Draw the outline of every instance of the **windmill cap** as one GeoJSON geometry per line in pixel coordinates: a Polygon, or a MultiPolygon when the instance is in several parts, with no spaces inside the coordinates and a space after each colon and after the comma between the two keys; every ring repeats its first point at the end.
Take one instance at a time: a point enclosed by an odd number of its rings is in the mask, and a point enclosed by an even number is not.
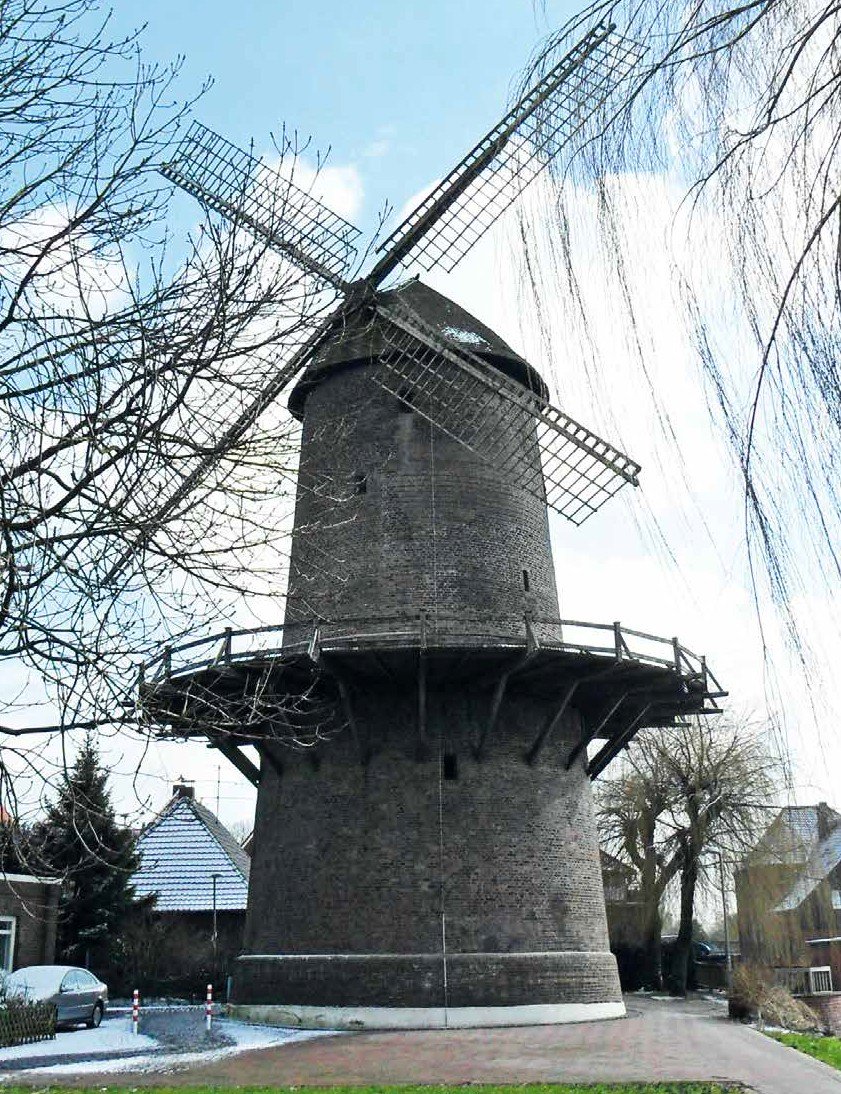
{"type": "MultiPolygon", "coordinates": [[[[393,301],[412,311],[441,338],[456,347],[470,352],[543,398],[548,400],[548,389],[537,371],[492,330],[453,301],[416,279],[378,295],[378,299],[385,305],[393,301]]],[[[331,339],[316,355],[290,394],[288,406],[291,413],[298,419],[302,419],[307,395],[329,372],[376,356],[384,346],[381,335],[360,318],[353,317],[339,336],[331,339]]]]}

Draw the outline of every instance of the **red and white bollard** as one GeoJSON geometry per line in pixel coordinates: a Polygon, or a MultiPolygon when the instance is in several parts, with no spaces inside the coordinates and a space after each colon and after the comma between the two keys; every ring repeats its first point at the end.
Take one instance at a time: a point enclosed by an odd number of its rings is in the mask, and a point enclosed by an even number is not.
{"type": "Polygon", "coordinates": [[[132,1026],[133,1034],[138,1035],[139,1017],[139,993],[138,989],[134,989],[132,1003],[132,1026]]]}
{"type": "Polygon", "coordinates": [[[211,1031],[212,1014],[213,992],[212,984],[207,984],[206,1005],[205,1011],[206,1021],[206,1027],[207,1033],[211,1031]]]}

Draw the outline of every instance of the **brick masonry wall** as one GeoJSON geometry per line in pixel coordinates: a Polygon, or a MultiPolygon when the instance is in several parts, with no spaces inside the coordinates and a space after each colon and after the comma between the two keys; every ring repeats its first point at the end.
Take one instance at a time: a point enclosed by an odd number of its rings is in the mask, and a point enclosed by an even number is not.
{"type": "Polygon", "coordinates": [[[266,767],[258,799],[245,954],[310,955],[304,962],[244,962],[236,975],[235,997],[239,1002],[354,1003],[387,1005],[440,1005],[442,955],[446,939],[451,1005],[510,1005],[526,1002],[591,1002],[619,998],[615,962],[610,952],[589,782],[579,760],[568,773],[563,763],[579,732],[576,718],[570,718],[533,768],[522,755],[552,708],[532,696],[514,695],[505,704],[483,760],[474,760],[470,745],[488,713],[489,697],[434,692],[429,696],[430,759],[416,760],[416,718],[411,690],[358,689],[353,700],[360,729],[375,743],[374,759],[362,767],[346,734],[323,750],[317,768],[305,756],[287,756],[282,778],[266,767]],[[313,961],[311,955],[393,955],[361,972],[359,962],[313,961]],[[456,756],[458,779],[442,778],[443,755],[456,756]],[[395,974],[394,955],[404,955],[399,978],[395,974]]]}
{"type": "MultiPolygon", "coordinates": [[[[478,762],[471,749],[488,718],[494,680],[479,688],[439,683],[428,694],[428,756],[418,759],[417,667],[393,683],[360,675],[348,681],[360,736],[371,746],[372,759],[363,767],[348,731],[320,750],[315,764],[305,754],[285,753],[283,776],[264,763],[258,797],[244,956],[235,978],[234,997],[240,1003],[439,1006],[609,1002],[620,999],[615,959],[610,954],[590,785],[580,758],[568,773],[563,762],[581,733],[573,710],[533,768],[523,755],[555,709],[525,687],[507,695],[487,749],[478,762]],[[459,777],[443,779],[444,757],[455,757],[459,777]]],[[[288,640],[301,639],[294,620],[351,621],[363,637],[424,609],[437,621],[436,646],[457,645],[482,677],[481,648],[523,635],[525,613],[555,621],[559,614],[545,503],[535,498],[371,382],[368,362],[329,368],[307,394],[286,619],[288,640]],[[465,653],[464,634],[488,636],[465,653]]],[[[517,446],[523,476],[539,472],[540,458],[533,424],[523,423],[517,446]]]]}
{"type": "Polygon", "coordinates": [[[16,932],[13,965],[15,969],[34,964],[52,964],[55,958],[56,923],[59,886],[45,884],[36,879],[22,881],[0,876],[0,915],[16,917],[16,932]]]}
{"type": "MultiPolygon", "coordinates": [[[[307,397],[286,622],[315,615],[333,619],[407,615],[426,607],[442,616],[510,620],[516,634],[522,633],[524,611],[531,610],[538,618],[558,618],[558,605],[545,505],[501,476],[497,469],[436,429],[416,413],[403,413],[398,399],[377,387],[370,379],[368,365],[337,369],[307,397]],[[362,475],[366,493],[354,493],[362,475]],[[529,592],[524,589],[523,570],[528,571],[529,592]]],[[[534,470],[539,457],[533,430],[522,437],[523,471],[534,470]]]]}
{"type": "Polygon", "coordinates": [[[825,1030],[833,1035],[841,1036],[841,991],[830,994],[810,995],[799,996],[798,998],[817,1014],[820,1019],[825,1030]]]}

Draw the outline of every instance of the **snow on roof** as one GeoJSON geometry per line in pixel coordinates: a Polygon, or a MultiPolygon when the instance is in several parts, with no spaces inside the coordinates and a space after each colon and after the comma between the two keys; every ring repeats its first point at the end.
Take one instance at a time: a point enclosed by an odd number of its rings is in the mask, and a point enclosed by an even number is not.
{"type": "Polygon", "coordinates": [[[488,346],[488,341],[475,331],[451,326],[444,326],[441,330],[441,334],[450,339],[461,343],[475,345],[488,346]]]}
{"type": "MultiPolygon", "coordinates": [[[[807,864],[790,891],[776,907],[775,911],[791,911],[799,907],[810,894],[841,862],[841,824],[838,825],[814,848],[807,864]]],[[[835,902],[833,893],[833,907],[835,902]]]]}
{"type": "Polygon", "coordinates": [[[141,899],[156,895],[155,910],[164,912],[213,910],[213,875],[216,874],[216,907],[218,911],[246,909],[250,860],[232,835],[204,805],[188,797],[176,796],[140,836],[137,843],[140,864],[133,877],[136,898],[141,899]]]}
{"type": "Polygon", "coordinates": [[[32,874],[25,874],[2,871],[0,871],[0,880],[18,885],[31,884],[46,886],[62,885],[62,878],[53,878],[32,874]]]}
{"type": "Polygon", "coordinates": [[[830,827],[841,825],[841,815],[824,803],[817,805],[783,807],[768,827],[759,842],[747,856],[747,865],[758,865],[786,864],[793,865],[808,863],[813,850],[820,840],[821,820],[820,814],[823,813],[823,821],[830,827]]]}
{"type": "Polygon", "coordinates": [[[802,838],[812,842],[818,839],[819,833],[819,812],[823,810],[826,822],[833,825],[841,822],[841,815],[824,803],[816,805],[806,806],[791,806],[786,809],[787,821],[790,829],[802,838]]]}

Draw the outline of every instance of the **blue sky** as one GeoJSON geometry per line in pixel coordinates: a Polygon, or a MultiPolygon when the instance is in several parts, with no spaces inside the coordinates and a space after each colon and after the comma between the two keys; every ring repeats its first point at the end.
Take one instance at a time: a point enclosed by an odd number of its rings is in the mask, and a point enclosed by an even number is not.
{"type": "Polygon", "coordinates": [[[501,115],[514,82],[541,37],[580,7],[578,0],[559,0],[542,6],[532,0],[431,0],[397,4],[379,0],[289,0],[285,3],[253,0],[238,4],[193,0],[144,0],[115,0],[114,25],[122,31],[147,24],[143,39],[146,59],[165,61],[184,54],[185,60],[181,85],[186,96],[211,75],[215,82],[196,112],[203,122],[244,147],[253,137],[256,150],[270,149],[269,135],[285,126],[313,139],[313,148],[330,151],[330,164],[355,164],[363,178],[365,197],[359,227],[370,227],[385,200],[399,207],[434,177],[444,174],[501,115]]]}
{"type": "MultiPolygon", "coordinates": [[[[594,218],[585,216],[593,195],[582,194],[581,254],[592,267],[588,315],[604,335],[599,360],[604,397],[596,400],[582,379],[583,348],[565,321],[562,292],[547,305],[559,332],[550,356],[521,304],[514,247],[504,232],[484,240],[452,278],[425,278],[490,324],[543,372],[563,408],[617,443],[643,464],[642,490],[629,491],[581,530],[553,520],[552,530],[563,617],[612,621],[664,636],[678,634],[688,647],[704,654],[732,695],[732,709],[764,718],[770,703],[745,555],[741,490],[705,409],[694,357],[669,297],[667,239],[676,198],[668,179],[629,178],[629,194],[645,213],[633,253],[635,284],[653,313],[658,336],[647,360],[679,415],[674,420],[685,451],[686,481],[674,469],[672,446],[661,447],[661,431],[648,392],[634,381],[621,317],[611,312],[598,261],[594,218]],[[646,512],[666,536],[668,551],[641,527],[646,512]]],[[[286,126],[330,154],[329,164],[358,174],[364,199],[351,219],[370,232],[385,200],[397,208],[449,170],[503,112],[518,75],[541,38],[581,8],[577,0],[468,0],[389,4],[381,0],[290,0],[285,4],[254,0],[240,6],[193,0],[116,0],[113,19],[121,32],[148,23],[143,39],[146,60],[168,61],[183,53],[182,97],[191,96],[209,75],[215,82],[195,111],[201,121],[243,147],[253,138],[258,154],[271,150],[270,134],[286,126]]],[[[803,801],[831,794],[839,753],[834,730],[840,714],[823,710],[811,729],[811,702],[795,669],[782,674],[781,690],[792,719],[791,742],[803,801]]],[[[143,763],[148,774],[142,789],[155,809],[164,803],[172,777],[182,773],[197,779],[199,794],[213,807],[218,757],[197,745],[155,745],[143,763]]],[[[248,823],[254,795],[222,760],[220,805],[223,820],[248,823]]],[[[818,600],[802,609],[818,621],[819,647],[838,649],[831,605],[818,600]]],[[[175,204],[178,219],[200,216],[186,196],[175,204]]]]}

